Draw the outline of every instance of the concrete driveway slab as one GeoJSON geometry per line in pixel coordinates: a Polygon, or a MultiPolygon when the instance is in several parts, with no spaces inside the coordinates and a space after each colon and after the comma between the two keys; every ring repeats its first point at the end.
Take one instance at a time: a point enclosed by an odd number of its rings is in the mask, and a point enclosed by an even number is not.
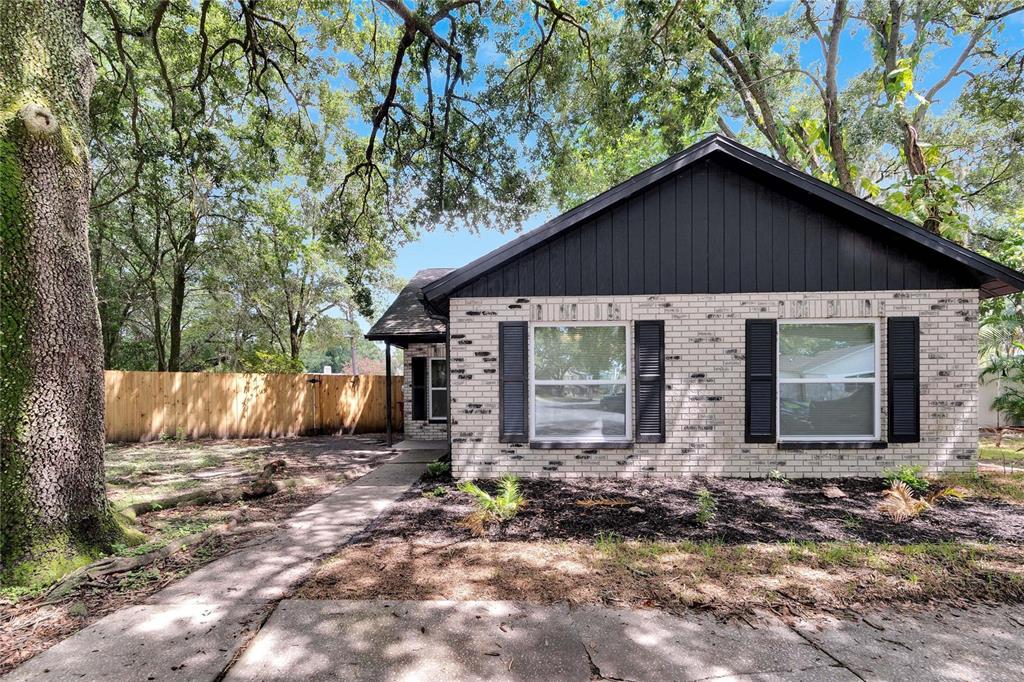
{"type": "Polygon", "coordinates": [[[225,678],[230,681],[321,680],[393,681],[416,680],[581,680],[590,680],[590,669],[585,650],[571,625],[568,607],[527,605],[507,602],[445,602],[325,601],[288,600],[281,604],[225,678]]]}
{"type": "Polygon", "coordinates": [[[835,662],[780,622],[770,621],[756,628],[738,622],[724,622],[709,614],[694,612],[683,618],[659,611],[614,609],[587,605],[572,610],[572,619],[601,677],[619,680],[649,681],[723,679],[734,678],[772,680],[856,680],[849,671],[835,667],[835,662]]]}

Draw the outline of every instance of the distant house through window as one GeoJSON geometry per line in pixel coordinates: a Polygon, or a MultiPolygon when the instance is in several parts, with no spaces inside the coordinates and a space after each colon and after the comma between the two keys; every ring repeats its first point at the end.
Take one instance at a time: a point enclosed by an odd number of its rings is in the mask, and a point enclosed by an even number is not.
{"type": "Polygon", "coordinates": [[[446,420],[448,415],[448,375],[447,360],[443,358],[430,358],[428,402],[429,406],[428,416],[432,420],[446,420]]]}
{"type": "Polygon", "coordinates": [[[879,439],[879,384],[877,324],[871,321],[837,321],[819,322],[787,321],[778,324],[778,424],[780,440],[815,441],[845,441],[879,439]]]}
{"type": "Polygon", "coordinates": [[[532,401],[531,438],[537,440],[579,442],[627,441],[631,437],[628,330],[625,324],[590,323],[569,326],[557,325],[534,325],[531,361],[531,391],[532,401]]]}

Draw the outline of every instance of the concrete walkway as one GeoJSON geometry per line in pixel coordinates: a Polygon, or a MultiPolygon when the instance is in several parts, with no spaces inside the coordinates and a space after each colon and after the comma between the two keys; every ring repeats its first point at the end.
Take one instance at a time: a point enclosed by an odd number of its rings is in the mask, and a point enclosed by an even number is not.
{"type": "Polygon", "coordinates": [[[623,610],[599,607],[538,606],[507,602],[416,602],[284,600],[225,677],[229,681],[324,680],[538,680],[789,680],[1019,680],[1024,666],[1024,622],[1011,607],[869,617],[860,621],[827,621],[789,625],[771,617],[754,627],[741,623],[723,623],[708,614],[693,612],[683,618],[651,610],[623,610]]]}
{"type": "Polygon", "coordinates": [[[433,461],[441,453],[421,450],[399,453],[387,463],[293,516],[281,529],[257,545],[248,546],[211,563],[152,596],[147,603],[126,608],[109,615],[35,657],[2,678],[6,681],[49,679],[56,680],[212,680],[220,677],[274,608],[275,604],[308,576],[322,556],[335,550],[402,494],[423,472],[425,462],[433,461]]]}

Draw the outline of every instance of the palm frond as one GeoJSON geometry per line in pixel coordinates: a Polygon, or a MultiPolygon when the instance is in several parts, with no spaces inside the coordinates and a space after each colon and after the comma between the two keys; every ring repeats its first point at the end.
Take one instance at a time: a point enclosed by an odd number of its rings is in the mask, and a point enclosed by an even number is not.
{"type": "Polygon", "coordinates": [[[878,509],[890,517],[894,523],[902,523],[919,515],[931,506],[928,501],[914,497],[913,492],[907,484],[901,481],[895,481],[888,489],[883,492],[883,501],[878,505],[878,509]]]}

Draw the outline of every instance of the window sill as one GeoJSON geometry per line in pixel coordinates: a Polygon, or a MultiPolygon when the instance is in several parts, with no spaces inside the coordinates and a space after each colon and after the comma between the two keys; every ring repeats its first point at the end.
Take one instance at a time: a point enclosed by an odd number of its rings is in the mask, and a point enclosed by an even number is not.
{"type": "Polygon", "coordinates": [[[632,449],[633,445],[633,441],[604,441],[590,442],[568,441],[530,441],[528,446],[532,449],[577,449],[581,450],[598,449],[613,449],[617,450],[628,449],[632,449]]]}
{"type": "Polygon", "coordinates": [[[887,449],[888,443],[884,441],[781,441],[777,443],[778,450],[798,450],[869,449],[887,449]]]}
{"type": "Polygon", "coordinates": [[[426,421],[431,424],[446,424],[447,422],[447,418],[433,418],[426,421]]]}

